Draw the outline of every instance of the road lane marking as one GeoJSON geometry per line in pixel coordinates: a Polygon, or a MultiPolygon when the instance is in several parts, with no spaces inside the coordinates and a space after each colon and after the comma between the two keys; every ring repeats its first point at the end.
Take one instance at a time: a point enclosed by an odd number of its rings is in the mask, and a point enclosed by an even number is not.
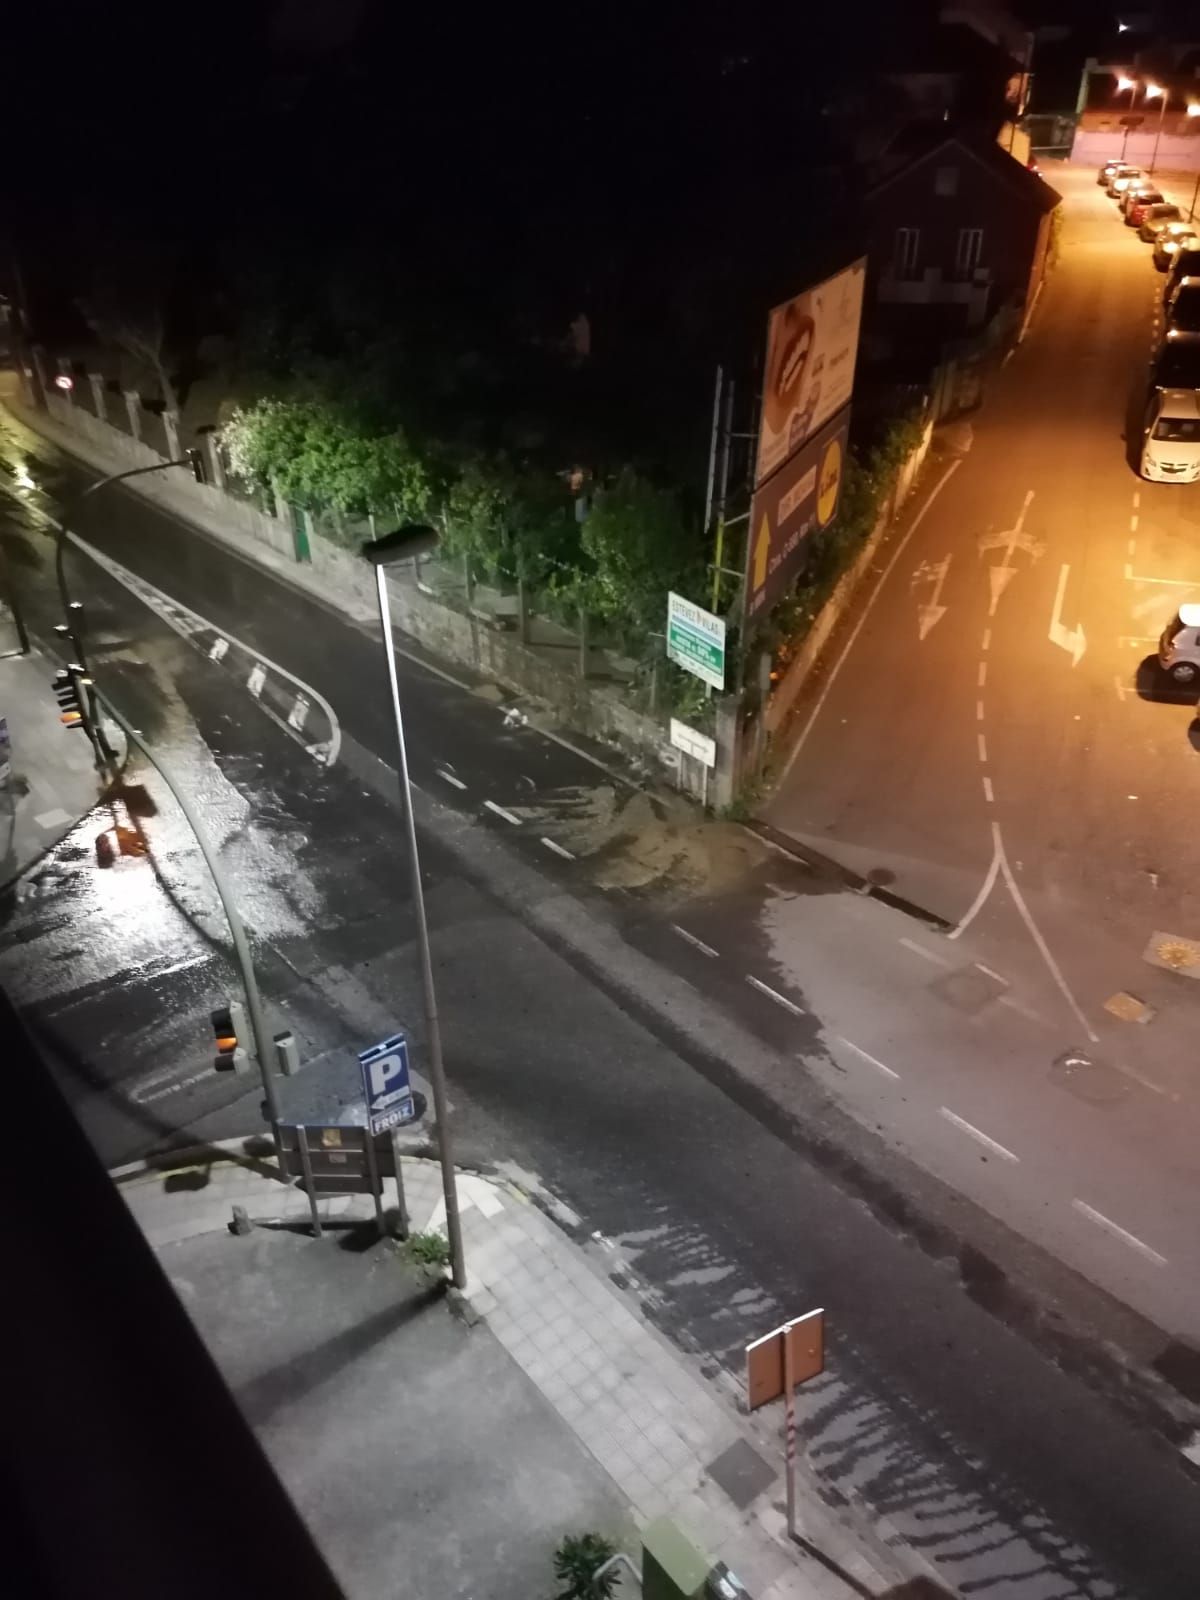
{"type": "Polygon", "coordinates": [[[440,767],[436,767],[435,772],[444,781],[460,791],[465,791],[467,787],[466,783],[453,774],[440,767]]]}
{"type": "Polygon", "coordinates": [[[1132,502],[1135,508],[1140,508],[1140,491],[1134,491],[1132,498],[1132,502]]]}
{"type": "Polygon", "coordinates": [[[670,925],[677,935],[709,958],[718,958],[718,951],[679,925],[672,923],[670,925]]]}
{"type": "Polygon", "coordinates": [[[977,735],[978,756],[981,763],[986,764],[988,759],[987,754],[986,738],[982,732],[977,735]]]}
{"type": "Polygon", "coordinates": [[[1138,529],[1139,519],[1139,515],[1135,511],[1130,518],[1130,529],[1131,533],[1136,533],[1138,529]]]}
{"type": "Polygon", "coordinates": [[[989,804],[994,802],[994,795],[992,781],[989,776],[984,775],[982,781],[985,800],[989,804]]]}
{"type": "Polygon", "coordinates": [[[485,807],[514,826],[522,826],[521,819],[492,800],[488,799],[483,802],[485,807]]]}
{"type": "Polygon", "coordinates": [[[855,626],[835,663],[815,704],[790,753],[780,776],[780,783],[785,781],[805,744],[852,649],[891,573],[943,488],[964,459],[957,456],[947,467],[898,544],[874,589],[868,597],[855,626]]]}
{"type": "MultiPolygon", "coordinates": [[[[990,601],[988,616],[994,616],[1001,598],[1016,570],[1012,563],[1013,554],[1018,542],[1022,542],[1022,548],[1029,548],[1023,537],[1023,526],[1029,506],[1034,496],[1033,489],[1026,492],[1016,524],[1005,534],[998,536],[1006,540],[1005,553],[1001,564],[989,567],[990,601]]],[[[1037,554],[1030,550],[1033,559],[1037,560],[1037,554]]]]}
{"type": "Polygon", "coordinates": [[[1009,987],[1008,980],[994,970],[980,962],[975,962],[974,964],[978,970],[1002,985],[1006,988],[1009,987]]]}
{"type": "Polygon", "coordinates": [[[981,721],[984,720],[984,701],[978,700],[976,708],[977,720],[981,721]]]}
{"type": "Polygon", "coordinates": [[[213,643],[208,653],[209,659],[214,662],[220,662],[228,652],[229,642],[225,637],[218,637],[213,643]]]}
{"type": "Polygon", "coordinates": [[[1062,612],[1070,569],[1069,565],[1061,564],[1054,605],[1048,631],[1049,640],[1072,656],[1072,668],[1076,667],[1086,649],[1086,640],[1082,624],[1070,631],[1062,622],[1062,612]]]}
{"type": "Polygon", "coordinates": [[[1073,1208],[1160,1267],[1168,1266],[1167,1259],[1144,1242],[1080,1199],[1076,1198],[1072,1201],[1073,1208]]]}
{"type": "Polygon", "coordinates": [[[1134,573],[1131,563],[1127,563],[1123,572],[1126,579],[1133,582],[1193,589],[1199,586],[1195,580],[1184,580],[1155,577],[1147,575],[1134,573]]]}
{"type": "Polygon", "coordinates": [[[946,967],[949,963],[946,958],[937,953],[930,951],[915,941],[907,937],[901,936],[898,942],[921,957],[935,964],[946,967]]]}
{"type": "Polygon", "coordinates": [[[803,1009],[752,975],[746,974],[746,981],[759,991],[796,1016],[805,1016],[803,1009]]]}
{"type": "Polygon", "coordinates": [[[991,628],[985,628],[982,637],[981,644],[981,648],[983,652],[989,651],[991,639],[991,628]]]}
{"type": "Polygon", "coordinates": [[[837,1036],[839,1042],[866,1061],[892,1080],[899,1081],[901,1075],[843,1036],[837,1036]]]}
{"type": "Polygon", "coordinates": [[[1010,894],[1055,983],[1092,1043],[1098,1042],[1098,1037],[1085,1016],[1028,908],[1009,866],[998,826],[994,825],[1000,868],[1010,894]]]}
{"type": "Polygon", "coordinates": [[[540,842],[554,853],[567,860],[574,861],[576,858],[573,852],[567,849],[548,837],[542,836],[540,842]]]}
{"type": "Polygon", "coordinates": [[[1147,644],[1158,644],[1158,636],[1118,636],[1118,645],[1136,646],[1147,644]]]}
{"type": "Polygon", "coordinates": [[[261,663],[256,663],[250,673],[246,683],[247,691],[257,699],[260,695],[266,679],[266,669],[261,663]]]}
{"type": "Polygon", "coordinates": [[[988,666],[986,661],[979,663],[977,679],[977,687],[982,689],[986,684],[988,666]]]}
{"type": "Polygon", "coordinates": [[[1136,540],[1132,538],[1128,541],[1127,552],[1131,558],[1133,557],[1136,551],[1136,540]]]}
{"type": "Polygon", "coordinates": [[[298,694],[288,715],[287,719],[288,725],[297,731],[303,731],[304,724],[310,707],[310,702],[305,694],[298,694]]]}
{"type": "MultiPolygon", "coordinates": [[[[993,889],[1000,871],[1000,835],[999,824],[992,822],[993,850],[991,862],[983,884],[976,897],[959,923],[947,936],[951,940],[957,940],[966,930],[982,908],[993,889]]],[[[991,800],[989,780],[985,776],[984,781],[986,797],[991,800]]]]}
{"type": "Polygon", "coordinates": [[[939,1112],[947,1121],[991,1151],[1013,1163],[1019,1163],[1019,1156],[988,1136],[975,1126],[944,1106],[940,1106],[939,1112]]]}

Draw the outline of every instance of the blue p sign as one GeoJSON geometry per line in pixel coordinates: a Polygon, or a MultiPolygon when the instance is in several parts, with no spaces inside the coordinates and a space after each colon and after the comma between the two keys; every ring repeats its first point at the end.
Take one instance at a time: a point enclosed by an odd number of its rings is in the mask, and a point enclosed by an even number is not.
{"type": "Polygon", "coordinates": [[[414,1110],[409,1075],[407,1038],[398,1034],[359,1054],[369,1126],[373,1134],[411,1119],[414,1110]]]}

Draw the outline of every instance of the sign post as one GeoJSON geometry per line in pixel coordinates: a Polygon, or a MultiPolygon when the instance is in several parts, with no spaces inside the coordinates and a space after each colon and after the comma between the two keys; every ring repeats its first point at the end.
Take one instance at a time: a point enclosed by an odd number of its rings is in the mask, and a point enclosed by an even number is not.
{"type": "Polygon", "coordinates": [[[824,1309],[816,1309],[775,1329],[746,1347],[748,1407],[752,1411],[783,1396],[785,1403],[785,1456],[787,1529],[789,1537],[796,1538],[796,1494],[795,1477],[796,1435],[794,1390],[796,1385],[819,1375],[824,1369],[824,1309]]]}
{"type": "Polygon", "coordinates": [[[671,591],[668,596],[666,651],[668,658],[719,692],[725,685],[726,627],[723,619],[671,591]]]}
{"type": "Polygon", "coordinates": [[[401,1163],[401,1152],[397,1142],[396,1130],[416,1115],[409,1073],[407,1037],[400,1033],[359,1054],[368,1123],[368,1144],[379,1131],[391,1130],[397,1201],[399,1236],[407,1239],[409,1226],[401,1163]]]}

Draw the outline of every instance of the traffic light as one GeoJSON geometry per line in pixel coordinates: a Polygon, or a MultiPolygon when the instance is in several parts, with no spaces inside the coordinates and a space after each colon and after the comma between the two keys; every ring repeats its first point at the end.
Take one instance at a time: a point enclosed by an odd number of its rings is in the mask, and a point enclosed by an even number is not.
{"type": "Polygon", "coordinates": [[[207,476],[203,452],[200,448],[188,448],[185,454],[196,483],[203,484],[207,482],[207,476]]]}
{"type": "Polygon", "coordinates": [[[242,1006],[234,1000],[225,1005],[214,1009],[211,1014],[216,1050],[214,1065],[217,1071],[242,1072],[246,1067],[246,1056],[241,1041],[245,1036],[245,1020],[242,1006]]]}
{"type": "Polygon", "coordinates": [[[60,721],[63,726],[71,729],[86,725],[81,693],[90,685],[91,680],[84,675],[81,667],[73,665],[59,670],[52,681],[52,687],[59,710],[60,721]]]}

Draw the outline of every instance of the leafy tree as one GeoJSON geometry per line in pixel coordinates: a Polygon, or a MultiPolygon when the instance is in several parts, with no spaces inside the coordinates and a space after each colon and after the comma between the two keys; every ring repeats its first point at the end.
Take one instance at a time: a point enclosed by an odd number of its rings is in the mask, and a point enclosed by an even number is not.
{"type": "Polygon", "coordinates": [[[703,576],[703,562],[694,536],[688,529],[678,497],[673,492],[656,487],[627,467],[612,486],[600,492],[582,530],[582,547],[592,567],[581,586],[581,599],[588,609],[633,633],[662,632],[668,589],[697,592],[703,576]]]}
{"type": "Polygon", "coordinates": [[[616,1547],[607,1539],[595,1532],[564,1537],[554,1555],[554,1570],[556,1578],[569,1586],[559,1595],[558,1600],[608,1600],[616,1586],[618,1574],[614,1572],[607,1573],[597,1582],[593,1580],[593,1573],[616,1553],[616,1547]]]}

